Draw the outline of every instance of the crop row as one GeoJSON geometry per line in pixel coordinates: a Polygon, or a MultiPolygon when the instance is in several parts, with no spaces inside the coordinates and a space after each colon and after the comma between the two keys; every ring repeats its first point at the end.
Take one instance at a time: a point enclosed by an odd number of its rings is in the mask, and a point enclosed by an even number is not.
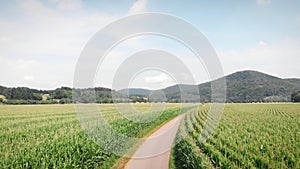
{"type": "Polygon", "coordinates": [[[216,168],[300,168],[300,140],[299,134],[300,120],[299,111],[294,107],[299,105],[273,105],[257,105],[257,107],[247,104],[230,105],[226,105],[222,119],[219,125],[212,135],[204,142],[203,138],[205,134],[204,126],[210,126],[209,121],[209,109],[203,107],[196,112],[188,113],[184,119],[178,132],[176,137],[183,139],[173,149],[174,161],[176,168],[211,168],[211,165],[216,168]],[[266,116],[266,110],[278,113],[282,115],[279,119],[275,116],[266,116]],[[183,153],[191,151],[191,155],[188,156],[183,153]],[[285,110],[287,110],[283,113],[279,113],[285,110]]]}
{"type": "MultiPolygon", "coordinates": [[[[61,105],[46,105],[41,106],[1,106],[0,115],[0,168],[110,168],[116,161],[120,157],[106,150],[101,146],[94,142],[98,138],[91,139],[91,135],[89,135],[85,132],[70,105],[61,106],[61,105]]],[[[154,121],[147,123],[139,123],[128,120],[119,113],[113,105],[100,105],[101,112],[103,116],[109,123],[110,127],[123,134],[134,137],[143,137],[158,126],[176,116],[180,113],[179,108],[173,105],[158,116],[154,121]]],[[[99,123],[88,131],[97,136],[100,132],[112,140],[106,146],[113,146],[116,148],[128,148],[132,148],[137,143],[128,143],[127,140],[115,140],[108,136],[112,133],[104,133],[109,131],[104,130],[103,124],[99,123]]],[[[138,113],[127,114],[130,118],[135,116],[146,118],[152,116],[152,112],[138,113]]],[[[88,116],[84,116],[81,120],[91,122],[100,114],[93,114],[88,116]]],[[[138,105],[140,111],[148,108],[143,105],[138,105]]]]}

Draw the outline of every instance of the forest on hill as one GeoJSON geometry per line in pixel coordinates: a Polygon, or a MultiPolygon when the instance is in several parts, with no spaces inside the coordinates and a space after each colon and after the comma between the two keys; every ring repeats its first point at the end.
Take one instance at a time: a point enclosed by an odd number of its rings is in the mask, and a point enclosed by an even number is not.
{"type": "MultiPolygon", "coordinates": [[[[179,84],[159,90],[135,89],[137,88],[125,89],[117,91],[107,88],[100,87],[84,89],[73,89],[69,87],[61,87],[54,90],[43,90],[31,89],[27,87],[15,87],[11,88],[0,86],[0,102],[6,104],[55,104],[59,103],[62,104],[75,102],[86,103],[102,103],[125,102],[205,102],[211,102],[211,83],[216,82],[221,79],[216,79],[218,80],[197,85],[193,85],[179,84]],[[155,97],[155,93],[161,93],[160,90],[164,93],[166,97],[155,97]],[[185,98],[181,98],[184,94],[185,98]],[[154,95],[151,98],[150,95],[154,95]]],[[[300,102],[300,79],[283,79],[259,72],[255,71],[241,71],[225,76],[227,85],[226,102],[245,102],[243,103],[252,102],[300,102]]]]}

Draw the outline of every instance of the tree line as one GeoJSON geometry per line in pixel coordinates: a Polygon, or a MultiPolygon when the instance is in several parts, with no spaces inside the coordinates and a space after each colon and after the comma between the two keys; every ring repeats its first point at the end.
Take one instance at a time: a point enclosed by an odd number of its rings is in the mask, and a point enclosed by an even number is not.
{"type": "Polygon", "coordinates": [[[300,102],[300,91],[296,92],[294,92],[291,96],[291,101],[294,102],[300,102]]]}
{"type": "Polygon", "coordinates": [[[93,102],[100,103],[112,103],[112,96],[111,94],[112,90],[110,89],[98,87],[99,88],[82,89],[78,89],[74,90],[68,87],[64,87],[58,88],[54,90],[40,90],[32,89],[25,87],[7,88],[0,85],[0,102],[6,104],[63,104],[75,102],[89,103],[93,102]],[[73,92],[75,92],[74,95],[77,100],[72,100],[73,92]]]}
{"type": "MultiPolygon", "coordinates": [[[[108,88],[104,88],[100,87],[84,89],[74,89],[67,87],[61,87],[54,90],[40,90],[32,89],[25,87],[7,88],[0,85],[0,103],[5,104],[56,104],[79,103],[111,103],[115,102],[119,103],[126,102],[162,102],[160,101],[169,102],[187,102],[177,97],[168,96],[166,100],[154,99],[150,99],[146,96],[140,95],[124,95],[108,88]]],[[[292,93],[290,101],[295,102],[300,102],[300,91],[292,93]]],[[[228,99],[227,102],[231,102],[228,99]]],[[[269,97],[273,100],[274,98],[269,97]]]]}

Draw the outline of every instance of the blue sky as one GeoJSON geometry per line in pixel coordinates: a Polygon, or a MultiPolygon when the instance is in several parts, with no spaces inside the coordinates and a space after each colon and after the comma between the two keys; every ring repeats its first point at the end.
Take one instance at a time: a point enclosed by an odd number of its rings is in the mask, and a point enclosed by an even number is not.
{"type": "MultiPolygon", "coordinates": [[[[44,89],[50,89],[62,86],[72,86],[73,76],[76,63],[81,51],[90,38],[105,25],[120,18],[133,14],[145,12],[159,12],[174,15],[191,23],[203,33],[214,47],[219,57],[226,75],[236,71],[250,69],[264,72],[284,78],[299,77],[300,67],[296,64],[300,63],[300,1],[264,0],[230,1],[207,1],[189,0],[185,1],[163,0],[96,0],[92,1],[84,0],[18,0],[16,1],[0,1],[0,61],[1,65],[0,72],[0,85],[11,86],[26,86],[44,89]]],[[[114,71],[112,67],[116,70],[122,59],[118,55],[131,54],[138,50],[150,48],[160,48],[178,54],[189,66],[195,74],[195,78],[198,83],[210,80],[204,70],[196,65],[192,65],[191,54],[185,49],[171,40],[157,37],[142,37],[129,40],[118,47],[108,56],[107,65],[100,69],[104,75],[95,77],[95,85],[111,87],[111,77],[114,71]]],[[[137,77],[134,87],[159,88],[175,83],[160,72],[148,72],[143,76],[137,77]],[[154,85],[148,85],[149,81],[158,82],[154,85]]]]}

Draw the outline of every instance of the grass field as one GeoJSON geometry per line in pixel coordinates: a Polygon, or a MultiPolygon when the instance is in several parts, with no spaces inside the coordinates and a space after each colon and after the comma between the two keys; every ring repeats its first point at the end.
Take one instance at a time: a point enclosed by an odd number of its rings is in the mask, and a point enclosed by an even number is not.
{"type": "MultiPolygon", "coordinates": [[[[34,105],[18,106],[0,105],[0,168],[108,168],[112,166],[119,157],[104,150],[90,139],[88,135],[84,133],[78,120],[73,105],[34,105]]],[[[178,104],[167,104],[166,108],[170,110],[163,113],[160,117],[151,123],[142,123],[142,124],[131,122],[124,123],[114,105],[99,105],[102,115],[118,130],[118,125],[123,127],[119,130],[131,136],[143,136],[150,132],[158,126],[174,117],[178,115],[178,104]]],[[[135,104],[135,109],[139,112],[144,112],[143,116],[149,115],[150,104],[135,104]]]]}
{"type": "Polygon", "coordinates": [[[203,107],[186,115],[177,134],[177,138],[185,137],[180,143],[173,147],[172,154],[172,159],[170,163],[171,168],[261,168],[300,168],[300,104],[226,104],[223,116],[217,129],[208,140],[204,143],[200,141],[201,132],[206,120],[209,106],[203,107]]]}

